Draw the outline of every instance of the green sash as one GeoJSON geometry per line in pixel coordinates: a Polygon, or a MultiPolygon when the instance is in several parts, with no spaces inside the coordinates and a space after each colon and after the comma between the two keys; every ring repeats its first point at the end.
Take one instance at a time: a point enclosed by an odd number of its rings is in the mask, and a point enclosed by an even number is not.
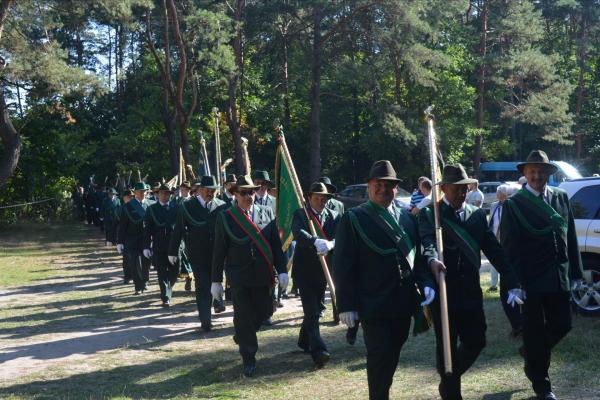
{"type": "MultiPolygon", "coordinates": [[[[166,227],[169,222],[172,226],[173,225],[174,221],[169,221],[169,215],[165,213],[165,220],[164,222],[160,222],[157,217],[154,211],[155,207],[151,206],[150,208],[149,206],[147,211],[150,215],[153,221],[156,226],[161,228],[166,227]]],[[[163,206],[159,204],[161,203],[155,203],[160,205],[156,206],[157,207],[161,207],[163,206]]],[[[163,212],[167,213],[172,210],[165,211],[163,209],[163,212]]]]}
{"type": "Polygon", "coordinates": [[[250,238],[259,250],[267,264],[270,272],[271,286],[274,286],[274,275],[273,271],[274,259],[271,247],[268,242],[254,222],[237,206],[228,209],[227,211],[239,226],[250,238]]]}
{"type": "MultiPolygon", "coordinates": [[[[400,240],[397,240],[394,236],[394,241],[408,262],[411,269],[414,268],[414,264],[416,253],[416,248],[409,236],[388,211],[370,200],[366,204],[366,211],[373,210],[384,221],[387,226],[389,226],[400,240]]],[[[385,233],[389,233],[388,228],[385,233]]]]}
{"type": "MultiPolygon", "coordinates": [[[[329,240],[327,236],[324,231],[321,223],[314,213],[313,213],[311,208],[307,206],[305,206],[308,215],[315,226],[315,230],[318,238],[326,240],[329,240]]],[[[326,212],[325,209],[321,212],[326,212]]]]}
{"type": "Polygon", "coordinates": [[[124,210],[126,215],[132,223],[137,224],[142,223],[143,219],[145,215],[145,211],[143,207],[136,199],[134,204],[131,204],[131,201],[124,206],[124,210]],[[132,208],[133,207],[140,217],[139,219],[135,219],[133,215],[129,212],[129,208],[128,206],[130,203],[132,208]]]}
{"type": "Polygon", "coordinates": [[[533,227],[528,221],[521,211],[518,206],[510,207],[523,227],[532,234],[536,236],[543,236],[549,234],[552,230],[558,233],[562,236],[566,237],[568,229],[568,224],[560,214],[550,205],[538,197],[534,195],[528,190],[526,188],[522,188],[516,193],[536,207],[531,209],[535,212],[542,211],[535,213],[546,220],[547,227],[539,229],[533,227]]]}
{"type": "Polygon", "coordinates": [[[181,208],[186,220],[192,225],[196,227],[206,226],[207,222],[208,221],[199,221],[192,217],[191,213],[189,212],[188,207],[191,203],[190,201],[186,201],[181,203],[181,208]]]}
{"type": "Polygon", "coordinates": [[[480,254],[481,250],[478,242],[474,239],[470,233],[460,225],[443,215],[442,219],[443,225],[447,228],[447,232],[452,238],[472,264],[477,267],[480,266],[481,262],[480,254]]]}

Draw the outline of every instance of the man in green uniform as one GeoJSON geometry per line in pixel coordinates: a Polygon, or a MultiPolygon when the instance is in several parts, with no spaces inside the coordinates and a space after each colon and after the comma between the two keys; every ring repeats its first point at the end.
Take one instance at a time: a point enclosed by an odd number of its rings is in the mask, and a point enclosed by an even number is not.
{"type": "Polygon", "coordinates": [[[399,180],[394,169],[389,161],[384,160],[373,163],[368,179],[368,189],[369,201],[346,212],[342,218],[337,229],[333,267],[340,321],[352,328],[359,318],[363,326],[365,344],[367,351],[367,371],[370,399],[388,399],[401,348],[408,336],[412,316],[418,311],[419,299],[415,284],[419,285],[426,295],[425,305],[430,303],[435,296],[433,279],[421,253],[421,244],[416,219],[410,213],[395,206],[393,202],[399,180]]]}
{"type": "Polygon", "coordinates": [[[117,249],[119,253],[124,253],[134,281],[135,289],[135,295],[140,294],[147,289],[147,273],[145,272],[142,260],[143,254],[143,224],[146,211],[148,204],[145,199],[145,194],[148,189],[148,185],[143,182],[137,182],[134,187],[134,198],[123,206],[118,228],[118,240],[117,249]]]}
{"type": "MultiPolygon", "coordinates": [[[[193,272],[189,259],[185,250],[185,241],[181,241],[179,256],[178,260],[179,266],[179,277],[185,279],[185,284],[184,289],[187,291],[191,291],[192,276],[193,272]]],[[[179,207],[182,203],[192,198],[190,194],[191,186],[189,181],[183,181],[179,188],[179,194],[176,200],[179,207]]]]}
{"type": "MultiPolygon", "coordinates": [[[[320,368],[329,361],[330,355],[326,346],[320,334],[319,327],[320,306],[325,293],[327,282],[318,255],[326,255],[333,249],[336,229],[340,217],[336,212],[326,208],[326,204],[332,195],[324,184],[320,182],[314,182],[307,193],[308,199],[306,206],[295,211],[293,215],[292,230],[296,244],[293,263],[292,276],[294,281],[299,289],[304,315],[298,341],[298,346],[311,355],[316,366],[320,368]],[[307,213],[315,229],[317,235],[312,235],[308,225],[307,213]]],[[[332,257],[328,257],[330,262],[332,257]]]]}
{"type": "Polygon", "coordinates": [[[178,266],[170,264],[168,257],[169,242],[174,226],[177,213],[177,204],[170,199],[173,192],[169,186],[162,184],[158,188],[156,195],[158,201],[147,208],[144,226],[144,246],[143,255],[148,259],[152,259],[157,272],[161,298],[163,307],[169,307],[172,294],[172,288],[177,279],[178,271],[178,266]]]}
{"type": "MultiPolygon", "coordinates": [[[[176,222],[169,246],[169,259],[174,265],[177,261],[181,240],[185,241],[185,248],[193,269],[197,307],[202,330],[206,332],[212,330],[211,313],[211,266],[214,237],[215,220],[219,212],[227,207],[224,202],[214,196],[215,192],[218,187],[214,176],[204,176],[193,185],[198,187],[196,197],[182,203],[178,210],[176,222]]],[[[225,307],[220,303],[215,303],[215,311],[222,312],[225,307]]]]}
{"type": "Polygon", "coordinates": [[[120,204],[117,191],[113,188],[109,188],[107,191],[107,197],[103,200],[101,209],[100,210],[100,219],[104,225],[105,237],[107,246],[116,244],[116,235],[117,223],[115,214],[120,204]]]}
{"type": "MultiPolygon", "coordinates": [[[[115,211],[115,221],[116,229],[115,242],[120,244],[119,237],[119,229],[118,229],[123,213],[123,208],[134,196],[133,190],[128,189],[123,192],[122,201],[115,211]]],[[[127,256],[122,252],[122,262],[123,272],[124,284],[129,284],[132,278],[131,269],[129,266],[127,256]]]]}
{"type": "Polygon", "coordinates": [[[584,290],[582,263],[578,247],[574,218],[567,194],[564,190],[547,185],[549,175],[557,171],[557,167],[549,161],[546,153],[540,150],[533,150],[524,163],[518,164],[518,169],[527,178],[527,182],[521,189],[505,202],[501,219],[500,232],[501,242],[515,267],[522,286],[526,293],[527,299],[523,307],[523,337],[524,347],[520,350],[525,359],[525,372],[538,399],[551,400],[557,398],[553,392],[548,374],[552,349],[571,329],[570,290],[584,290]]]}
{"type": "Polygon", "coordinates": [[[461,377],[477,359],[486,342],[486,323],[483,306],[483,298],[480,283],[481,250],[500,274],[503,284],[508,289],[508,303],[514,306],[522,301],[523,295],[518,287],[517,277],[498,241],[489,227],[484,211],[465,202],[469,184],[477,180],[469,178],[461,164],[444,166],[441,187],[445,197],[438,203],[441,219],[444,254],[444,265],[438,259],[433,212],[431,206],[422,209],[419,215],[420,232],[425,256],[434,276],[438,277],[441,269],[446,272],[446,280],[452,361],[452,374],[446,374],[444,369],[443,348],[439,298],[432,305],[432,310],[437,342],[436,350],[438,371],[441,377],[439,391],[443,400],[461,400],[461,377]]]}
{"type": "Polygon", "coordinates": [[[255,170],[252,175],[253,180],[255,185],[259,187],[256,193],[255,198],[256,196],[255,204],[270,207],[275,213],[276,209],[276,198],[268,193],[270,189],[274,187],[274,185],[271,181],[268,172],[263,170],[255,170]]]}
{"type": "Polygon", "coordinates": [[[213,268],[211,292],[216,299],[223,294],[223,269],[231,286],[234,311],[234,326],[235,330],[234,341],[238,344],[244,367],[244,376],[253,376],[256,366],[255,356],[258,346],[256,333],[262,322],[273,312],[272,293],[275,283],[275,274],[278,273],[280,287],[284,290],[288,282],[285,257],[283,253],[274,214],[271,208],[253,204],[258,186],[254,184],[249,176],[239,176],[234,189],[236,205],[219,214],[217,219],[212,267],[213,268]]]}
{"type": "MultiPolygon", "coordinates": [[[[336,199],[332,196],[327,203],[326,207],[331,210],[336,211],[340,216],[344,214],[345,208],[343,203],[336,199]]],[[[331,179],[327,176],[323,176],[318,179],[318,181],[324,183],[330,193],[333,195],[337,192],[337,187],[331,183],[331,179]]]]}

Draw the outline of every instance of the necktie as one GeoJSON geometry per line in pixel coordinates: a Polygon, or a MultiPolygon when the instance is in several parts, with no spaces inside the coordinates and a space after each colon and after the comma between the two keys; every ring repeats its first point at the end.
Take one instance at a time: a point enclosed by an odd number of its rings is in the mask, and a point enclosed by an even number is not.
{"type": "Polygon", "coordinates": [[[456,219],[460,222],[462,222],[461,214],[461,210],[457,210],[456,212],[455,210],[456,219]]]}

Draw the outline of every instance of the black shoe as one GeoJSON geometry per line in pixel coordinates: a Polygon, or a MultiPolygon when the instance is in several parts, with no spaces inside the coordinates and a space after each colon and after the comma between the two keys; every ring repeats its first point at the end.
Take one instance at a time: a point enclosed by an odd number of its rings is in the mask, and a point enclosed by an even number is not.
{"type": "Polygon", "coordinates": [[[315,355],[313,359],[316,367],[318,369],[322,368],[330,359],[330,355],[331,354],[326,351],[321,351],[315,355]]]}
{"type": "Polygon", "coordinates": [[[293,287],[291,291],[291,295],[292,294],[296,297],[300,296],[299,295],[299,289],[297,287],[293,287]]]}
{"type": "Polygon", "coordinates": [[[286,293],[285,293],[281,295],[282,299],[287,299],[285,300],[289,299],[289,295],[286,293]]]}
{"type": "Polygon", "coordinates": [[[208,322],[209,323],[201,323],[201,328],[203,332],[210,332],[212,329],[212,323],[208,322]]]}
{"type": "Polygon", "coordinates": [[[499,289],[495,286],[490,286],[492,287],[489,287],[487,291],[490,292],[495,292],[499,289]]]}
{"type": "Polygon", "coordinates": [[[333,321],[335,325],[338,325],[340,322],[339,314],[335,313],[334,312],[333,321]]]}
{"type": "Polygon", "coordinates": [[[217,314],[221,313],[225,311],[226,311],[226,307],[224,305],[220,304],[214,306],[214,313],[217,314]]]}
{"type": "Polygon", "coordinates": [[[185,287],[184,286],[185,291],[191,291],[191,285],[192,279],[190,278],[186,278],[185,287]]]}
{"type": "Polygon", "coordinates": [[[123,283],[127,285],[128,284],[130,284],[130,279],[124,279],[123,283]]]}
{"type": "Polygon", "coordinates": [[[162,306],[162,307],[166,308],[170,307],[170,301],[166,300],[168,301],[163,301],[162,306]]]}
{"type": "Polygon", "coordinates": [[[256,366],[255,361],[251,361],[253,362],[244,363],[243,374],[247,377],[253,377],[255,373],[256,369],[256,366]]]}
{"type": "Polygon", "coordinates": [[[134,294],[135,295],[139,295],[144,292],[140,290],[136,290],[134,294]]]}
{"type": "Polygon", "coordinates": [[[142,290],[149,290],[149,288],[148,283],[145,283],[144,285],[144,289],[142,290]]]}
{"type": "Polygon", "coordinates": [[[346,334],[346,339],[348,344],[350,345],[354,345],[356,341],[358,329],[358,327],[353,327],[355,328],[348,328],[346,334]]]}
{"type": "Polygon", "coordinates": [[[542,400],[557,400],[557,398],[555,394],[551,391],[545,391],[543,392],[537,392],[536,395],[537,399],[542,400]]]}
{"type": "Polygon", "coordinates": [[[280,308],[282,308],[283,307],[283,303],[280,301],[277,302],[277,307],[280,308]]]}
{"type": "Polygon", "coordinates": [[[298,343],[298,346],[304,353],[309,354],[310,354],[310,349],[309,345],[305,345],[298,343]]]}
{"type": "Polygon", "coordinates": [[[239,343],[235,334],[234,333],[233,337],[232,337],[235,344],[239,344],[239,343]]]}
{"type": "Polygon", "coordinates": [[[271,317],[269,317],[269,318],[264,321],[263,320],[263,325],[268,326],[272,326],[274,323],[271,317]]]}

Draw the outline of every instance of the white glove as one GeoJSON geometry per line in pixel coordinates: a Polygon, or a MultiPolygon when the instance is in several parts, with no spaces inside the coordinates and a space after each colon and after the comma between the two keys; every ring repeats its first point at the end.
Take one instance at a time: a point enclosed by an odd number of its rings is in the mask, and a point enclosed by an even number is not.
{"type": "Polygon", "coordinates": [[[576,279],[572,281],[571,286],[571,290],[574,291],[580,290],[583,289],[584,285],[584,280],[582,279],[576,279]]]}
{"type": "Polygon", "coordinates": [[[177,262],[178,258],[177,256],[173,256],[169,255],[168,258],[169,262],[173,265],[177,262]]]}
{"type": "Polygon", "coordinates": [[[327,241],[326,240],[317,238],[314,243],[314,245],[316,249],[318,254],[320,254],[327,251],[327,244],[326,246],[327,241]]]}
{"type": "Polygon", "coordinates": [[[122,244],[117,244],[116,248],[119,254],[122,254],[124,249],[124,245],[122,244]]]}
{"type": "Polygon", "coordinates": [[[98,212],[99,212],[99,208],[95,208],[95,211],[98,212]]]}
{"type": "Polygon", "coordinates": [[[521,289],[515,288],[516,289],[512,289],[508,290],[508,294],[507,303],[513,307],[517,304],[521,305],[524,303],[525,293],[521,289]]]}
{"type": "Polygon", "coordinates": [[[144,257],[147,257],[145,258],[150,259],[152,257],[152,253],[150,249],[144,249],[143,252],[144,257]]]}
{"type": "Polygon", "coordinates": [[[422,306],[426,306],[430,304],[431,304],[435,297],[436,292],[435,291],[433,288],[429,287],[424,287],[424,291],[425,299],[420,305],[422,306]]]}
{"type": "Polygon", "coordinates": [[[339,314],[340,321],[344,324],[349,328],[353,328],[355,325],[356,321],[358,321],[358,313],[355,311],[350,311],[346,312],[343,312],[339,314]]]}
{"type": "Polygon", "coordinates": [[[332,241],[326,241],[327,250],[329,253],[329,251],[333,250],[333,249],[335,245],[335,240],[330,240],[332,241]]]}
{"type": "Polygon", "coordinates": [[[103,222],[104,220],[104,218],[99,218],[99,220],[103,222]]]}
{"type": "Polygon", "coordinates": [[[281,273],[278,275],[279,281],[279,285],[281,290],[283,291],[287,288],[289,281],[288,274],[286,273],[281,273]]]}
{"type": "Polygon", "coordinates": [[[213,282],[211,285],[211,294],[214,299],[221,299],[224,291],[223,288],[222,283],[218,282],[213,282]]]}

